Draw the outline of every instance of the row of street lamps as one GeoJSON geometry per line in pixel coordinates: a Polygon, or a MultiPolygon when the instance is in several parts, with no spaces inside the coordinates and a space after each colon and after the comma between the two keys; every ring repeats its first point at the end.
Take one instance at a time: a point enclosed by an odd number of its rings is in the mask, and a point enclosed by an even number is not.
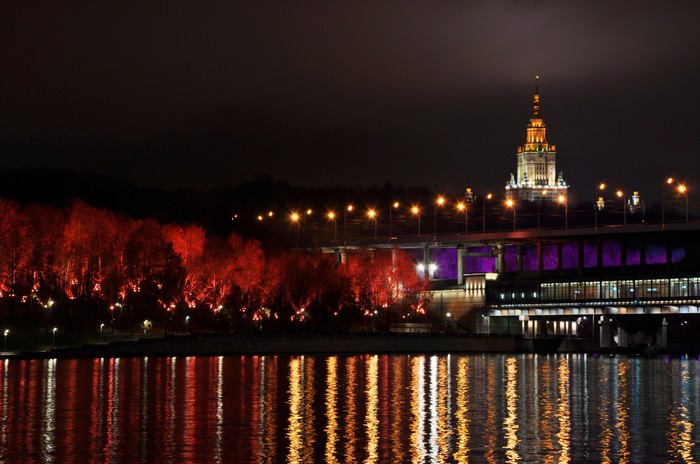
{"type": "MultiPolygon", "coordinates": [[[[664,184],[662,202],[662,224],[665,224],[665,195],[669,186],[674,186],[674,190],[685,196],[685,222],[689,220],[688,190],[686,184],[678,183],[672,178],[668,178],[664,184]]],[[[596,190],[594,206],[595,216],[595,228],[598,228],[598,211],[604,209],[606,203],[601,193],[607,189],[606,183],[600,183],[596,190]]],[[[465,214],[465,233],[469,233],[469,210],[468,203],[473,201],[471,189],[466,190],[472,201],[456,201],[456,209],[465,214]]],[[[445,196],[439,195],[433,205],[433,237],[435,241],[437,234],[437,210],[446,204],[445,196]]],[[[565,208],[564,221],[565,229],[568,229],[568,196],[564,194],[559,194],[555,200],[565,208]]],[[[347,243],[347,215],[355,210],[354,205],[348,204],[343,212],[343,242],[347,243]]],[[[622,189],[617,189],[614,194],[622,200],[623,212],[623,224],[627,226],[627,214],[626,195],[622,189]]],[[[486,232],[486,205],[494,196],[490,193],[485,195],[482,204],[482,232],[486,232]]],[[[377,238],[378,213],[373,207],[367,210],[367,217],[374,222],[374,237],[377,238]]],[[[516,201],[510,198],[505,201],[505,206],[513,210],[513,229],[517,229],[516,201]]],[[[412,205],[409,211],[418,219],[418,235],[421,235],[421,208],[417,205],[412,205]]],[[[300,227],[303,216],[297,212],[292,212],[290,217],[292,222],[297,224],[297,241],[299,241],[300,227]]],[[[396,201],[391,204],[389,211],[389,237],[391,237],[393,211],[399,209],[400,203],[396,201]]],[[[327,212],[327,219],[334,222],[334,241],[337,241],[337,214],[333,211],[327,212]]],[[[540,229],[540,210],[542,198],[546,198],[548,191],[543,189],[538,203],[537,228],[540,229]]],[[[305,212],[307,216],[313,214],[310,209],[305,212]]],[[[262,220],[263,216],[258,216],[258,220],[262,220]]],[[[268,216],[272,216],[273,212],[269,212],[268,216]]]]}

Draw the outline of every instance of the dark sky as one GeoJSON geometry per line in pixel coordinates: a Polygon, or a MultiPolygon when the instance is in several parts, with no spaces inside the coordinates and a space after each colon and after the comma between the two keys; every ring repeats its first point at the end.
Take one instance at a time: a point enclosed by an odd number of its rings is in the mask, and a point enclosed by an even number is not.
{"type": "Polygon", "coordinates": [[[700,191],[700,26],[700,1],[616,1],[612,2],[510,1],[403,1],[304,2],[211,1],[205,2],[10,2],[0,15],[0,152],[4,168],[38,166],[115,175],[142,186],[207,188],[251,179],[256,172],[308,186],[395,184],[426,186],[459,193],[467,186],[500,193],[514,168],[516,148],[523,143],[530,113],[534,74],[540,74],[541,113],[547,125],[549,142],[557,145],[559,168],[577,196],[590,196],[599,179],[653,197],[660,196],[662,179],[671,174],[688,180],[692,191],[700,191]]]}

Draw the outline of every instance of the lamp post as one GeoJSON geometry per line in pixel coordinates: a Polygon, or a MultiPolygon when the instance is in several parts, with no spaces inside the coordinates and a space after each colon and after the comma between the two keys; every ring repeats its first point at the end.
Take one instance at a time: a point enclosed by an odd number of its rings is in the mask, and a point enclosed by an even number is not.
{"type": "Polygon", "coordinates": [[[626,199],[623,190],[619,189],[616,191],[616,195],[622,200],[623,216],[623,223],[625,227],[627,225],[626,214],[626,209],[627,211],[626,204],[626,199]]]}
{"type": "Polygon", "coordinates": [[[369,209],[367,214],[370,219],[374,220],[374,238],[377,239],[377,215],[375,210],[373,209],[369,209]]]}
{"type": "Polygon", "coordinates": [[[669,186],[673,184],[674,180],[672,177],[668,177],[665,182],[662,186],[662,229],[664,228],[665,224],[665,198],[666,186],[669,186]]]}
{"type": "Polygon", "coordinates": [[[595,231],[597,231],[598,225],[598,210],[603,209],[605,204],[602,196],[599,196],[599,193],[605,190],[607,184],[603,183],[600,183],[596,192],[594,204],[594,218],[595,222],[594,227],[595,231]]]}
{"type": "Polygon", "coordinates": [[[439,196],[436,200],[435,204],[434,205],[434,234],[433,239],[435,242],[436,238],[436,229],[437,209],[438,207],[444,205],[445,201],[445,199],[443,196],[439,196]]]}
{"type": "Polygon", "coordinates": [[[565,229],[568,229],[568,196],[563,195],[559,195],[558,197],[558,201],[560,204],[564,204],[565,208],[565,229]]]}
{"type": "Polygon", "coordinates": [[[354,208],[352,204],[349,204],[344,210],[344,246],[347,242],[347,214],[348,212],[352,212],[354,208]]]}
{"type": "Polygon", "coordinates": [[[188,325],[190,317],[189,315],[185,317],[185,335],[189,334],[188,333],[188,325]]]}
{"type": "Polygon", "coordinates": [[[299,246],[300,242],[300,218],[298,213],[294,212],[293,212],[290,217],[292,221],[296,223],[297,227],[297,246],[299,246]]]}
{"type": "Polygon", "coordinates": [[[482,232],[485,232],[486,228],[486,202],[492,198],[492,194],[488,193],[484,198],[483,202],[482,221],[482,232]]]}
{"type": "Polygon", "coordinates": [[[55,346],[55,341],[57,329],[55,326],[52,330],[52,346],[56,347],[55,346]]]}
{"type": "Polygon", "coordinates": [[[543,189],[540,196],[539,197],[537,213],[537,230],[539,235],[540,225],[540,214],[541,204],[544,196],[545,198],[547,194],[547,189],[543,189]]]}
{"type": "Polygon", "coordinates": [[[395,201],[389,209],[389,239],[391,239],[392,215],[392,210],[399,207],[399,202],[397,201],[395,201]]]}
{"type": "Polygon", "coordinates": [[[458,204],[457,202],[457,209],[460,211],[464,211],[465,213],[465,234],[468,234],[468,207],[466,203],[459,202],[458,204]]]}
{"type": "Polygon", "coordinates": [[[515,232],[516,228],[516,206],[514,200],[510,199],[506,199],[506,206],[512,208],[513,212],[513,229],[515,232]]]}
{"type": "Polygon", "coordinates": [[[329,211],[327,215],[328,219],[332,221],[333,221],[334,229],[334,237],[333,242],[337,241],[337,223],[336,219],[335,214],[333,211],[329,211]]]}
{"type": "Polygon", "coordinates": [[[412,214],[417,215],[418,219],[418,236],[422,235],[421,234],[421,220],[420,209],[419,207],[414,205],[411,209],[412,214]]]}
{"type": "Polygon", "coordinates": [[[104,324],[105,323],[101,323],[100,326],[100,333],[99,340],[102,341],[103,332],[104,324]]]}
{"type": "Polygon", "coordinates": [[[688,194],[688,190],[685,184],[680,184],[677,189],[679,193],[683,194],[685,198],[685,222],[688,223],[689,221],[689,211],[688,194]]]}
{"type": "Polygon", "coordinates": [[[4,334],[4,348],[6,351],[7,347],[7,338],[9,333],[9,329],[5,329],[4,334]]]}

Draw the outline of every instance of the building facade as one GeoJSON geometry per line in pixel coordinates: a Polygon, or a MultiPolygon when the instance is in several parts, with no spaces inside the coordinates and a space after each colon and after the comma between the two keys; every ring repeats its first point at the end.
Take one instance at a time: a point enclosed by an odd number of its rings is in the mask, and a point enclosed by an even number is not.
{"type": "Polygon", "coordinates": [[[546,133],[546,126],[539,114],[540,108],[540,102],[538,90],[538,77],[536,77],[535,90],[533,98],[533,114],[527,127],[525,144],[517,149],[517,176],[512,174],[508,183],[505,188],[507,198],[514,200],[564,202],[567,198],[568,186],[563,179],[562,172],[557,177],[556,164],[556,147],[548,143],[546,133]]]}

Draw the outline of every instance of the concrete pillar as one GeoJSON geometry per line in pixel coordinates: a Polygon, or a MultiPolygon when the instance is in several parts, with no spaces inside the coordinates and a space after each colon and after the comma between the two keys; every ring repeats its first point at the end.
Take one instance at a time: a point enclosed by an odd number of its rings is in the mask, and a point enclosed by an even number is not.
{"type": "Polygon", "coordinates": [[[342,255],[340,250],[339,249],[335,249],[334,252],[334,257],[335,265],[337,266],[341,264],[342,262],[342,255]]]}
{"type": "Polygon", "coordinates": [[[628,345],[628,336],[627,332],[623,327],[619,326],[618,329],[618,333],[617,342],[619,347],[627,347],[628,345]]]}
{"type": "Polygon", "coordinates": [[[657,347],[664,348],[668,347],[667,338],[667,333],[668,323],[664,317],[661,324],[657,331],[656,338],[656,343],[657,347]]]}
{"type": "Polygon", "coordinates": [[[464,245],[459,245],[457,248],[457,285],[461,285],[464,284],[464,267],[465,249],[464,245]]]}
{"type": "Polygon", "coordinates": [[[347,264],[347,251],[344,251],[340,252],[340,263],[345,264],[347,264]]]}
{"type": "Polygon", "coordinates": [[[504,253],[503,246],[502,244],[498,244],[496,250],[496,273],[500,273],[503,272],[504,268],[504,253]]]}
{"type": "Polygon", "coordinates": [[[611,341],[610,322],[606,320],[605,321],[602,315],[599,321],[600,343],[599,348],[611,348],[611,341]]]}

